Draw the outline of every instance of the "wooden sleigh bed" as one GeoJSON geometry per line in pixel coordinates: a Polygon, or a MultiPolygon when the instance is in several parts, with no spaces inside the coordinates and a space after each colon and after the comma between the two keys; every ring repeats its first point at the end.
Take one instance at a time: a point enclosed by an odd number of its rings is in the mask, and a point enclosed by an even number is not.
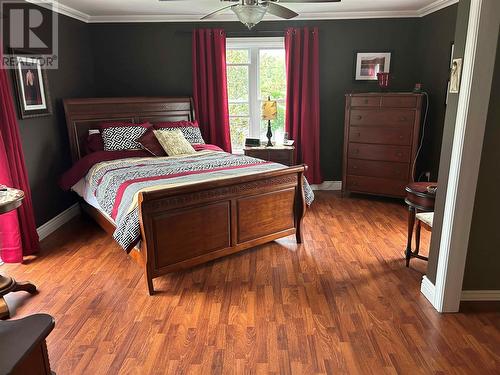
{"type": "MultiPolygon", "coordinates": [[[[303,186],[303,175],[307,167],[300,165],[280,170],[220,180],[205,182],[169,189],[139,193],[139,218],[141,233],[140,248],[134,248],[130,254],[144,268],[149,294],[154,294],[153,279],[167,273],[184,269],[200,264],[290,235],[295,234],[297,243],[301,243],[301,224],[306,208],[303,186]]],[[[109,121],[125,121],[133,123],[190,120],[195,120],[192,100],[188,97],[137,97],[126,98],[65,99],[64,103],[72,160],[76,161],[84,156],[83,145],[90,129],[97,128],[99,123],[109,121]]],[[[115,226],[104,214],[82,200],[82,209],[89,215],[108,233],[113,233],[115,226]]]]}

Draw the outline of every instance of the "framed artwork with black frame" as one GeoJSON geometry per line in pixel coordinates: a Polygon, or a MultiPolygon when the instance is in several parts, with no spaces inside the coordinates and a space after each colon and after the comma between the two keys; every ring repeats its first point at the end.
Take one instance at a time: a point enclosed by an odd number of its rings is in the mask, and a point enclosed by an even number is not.
{"type": "Polygon", "coordinates": [[[19,55],[15,54],[15,65],[14,74],[15,88],[18,104],[20,117],[23,119],[37,117],[52,115],[52,108],[46,70],[42,68],[40,59],[29,55],[19,55]]]}
{"type": "Polygon", "coordinates": [[[354,58],[354,81],[378,81],[377,73],[390,73],[392,52],[388,51],[384,52],[368,52],[356,51],[354,58]]]}

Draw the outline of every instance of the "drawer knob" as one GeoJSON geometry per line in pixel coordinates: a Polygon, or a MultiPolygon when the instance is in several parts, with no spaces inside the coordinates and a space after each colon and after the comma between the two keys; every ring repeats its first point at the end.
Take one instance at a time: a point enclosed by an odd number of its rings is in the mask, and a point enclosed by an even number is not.
{"type": "Polygon", "coordinates": [[[353,169],[357,169],[358,167],[359,166],[355,165],[354,164],[353,169]]]}
{"type": "Polygon", "coordinates": [[[399,139],[403,139],[404,138],[403,135],[399,135],[399,139]]]}
{"type": "Polygon", "coordinates": [[[366,98],[364,101],[365,104],[368,104],[369,102],[368,98],[367,100],[366,98]]]}
{"type": "Polygon", "coordinates": [[[359,149],[354,149],[354,151],[353,152],[357,154],[359,153],[359,149]]]}
{"type": "Polygon", "coordinates": [[[358,131],[356,134],[357,137],[360,137],[361,135],[360,131],[359,133],[358,131]]]}
{"type": "Polygon", "coordinates": [[[362,118],[361,114],[360,116],[359,114],[357,117],[358,120],[361,120],[362,118]]]}
{"type": "Polygon", "coordinates": [[[398,152],[397,155],[398,157],[402,157],[403,156],[402,152],[398,152]]]}
{"type": "Polygon", "coordinates": [[[400,119],[401,122],[405,121],[408,119],[404,116],[401,116],[400,119]]]}

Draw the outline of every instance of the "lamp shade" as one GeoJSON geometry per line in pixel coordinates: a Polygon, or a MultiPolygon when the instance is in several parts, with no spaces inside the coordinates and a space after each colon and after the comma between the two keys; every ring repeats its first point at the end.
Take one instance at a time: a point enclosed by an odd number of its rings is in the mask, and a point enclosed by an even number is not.
{"type": "Polygon", "coordinates": [[[277,117],[277,101],[268,100],[263,102],[262,107],[262,120],[275,120],[277,117]]]}
{"type": "Polygon", "coordinates": [[[240,22],[244,24],[250,29],[251,29],[262,20],[267,10],[266,6],[256,4],[254,5],[235,5],[231,7],[231,8],[238,18],[240,22]]]}

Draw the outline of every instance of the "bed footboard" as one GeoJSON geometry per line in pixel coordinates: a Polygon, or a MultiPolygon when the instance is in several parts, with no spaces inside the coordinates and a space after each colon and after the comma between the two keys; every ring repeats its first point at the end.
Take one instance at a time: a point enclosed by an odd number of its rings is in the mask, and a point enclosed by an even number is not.
{"type": "Polygon", "coordinates": [[[142,239],[141,253],[144,265],[149,294],[154,294],[153,279],[161,275],[187,268],[287,236],[296,234],[297,243],[301,243],[301,224],[305,209],[305,203],[303,185],[303,174],[307,167],[303,165],[282,170],[192,185],[171,189],[139,193],[139,214],[142,239]]]}

